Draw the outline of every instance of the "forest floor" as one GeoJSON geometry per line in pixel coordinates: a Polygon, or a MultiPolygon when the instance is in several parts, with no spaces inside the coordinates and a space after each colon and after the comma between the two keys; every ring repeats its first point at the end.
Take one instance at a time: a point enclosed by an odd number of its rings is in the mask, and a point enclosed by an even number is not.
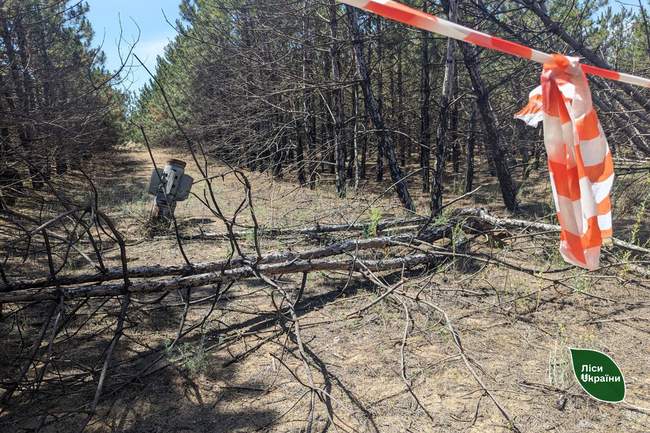
{"type": "MultiPolygon", "coordinates": [[[[186,326],[199,325],[194,332],[170,349],[155,371],[134,382],[118,386],[128,371],[113,376],[89,431],[143,433],[304,432],[311,414],[314,431],[399,432],[507,432],[517,428],[523,432],[647,432],[650,421],[650,285],[617,267],[590,274],[564,265],[557,252],[557,233],[491,239],[474,247],[498,259],[539,270],[533,273],[493,263],[475,262],[380,275],[386,286],[401,284],[399,291],[406,297],[425,293],[429,301],[447,313],[472,367],[511,419],[509,423],[468,369],[443,319],[433,310],[387,298],[359,314],[353,314],[376,299],[382,291],[364,279],[343,272],[311,273],[298,308],[303,351],[317,369],[306,370],[296,345],[287,341],[276,321],[270,288],[257,281],[239,281],[217,304],[218,311],[200,325],[211,304],[212,286],[196,290],[191,297],[198,302],[189,310],[186,326]],[[612,356],[622,369],[628,387],[625,404],[600,403],[586,396],[572,375],[568,347],[598,349],[612,356]],[[310,386],[323,390],[314,395],[310,386]]],[[[406,217],[394,195],[366,185],[339,200],[329,184],[312,190],[298,187],[292,178],[282,181],[261,173],[249,173],[257,219],[264,228],[306,227],[324,224],[406,217]]],[[[145,190],[152,166],[147,151],[132,145],[110,156],[110,166],[98,159],[93,179],[99,191],[100,207],[108,210],[127,239],[130,266],[184,263],[174,236],[146,237],[146,223],[151,201],[145,190]]],[[[116,356],[118,361],[171,343],[177,331],[184,304],[175,293],[159,304],[146,305],[156,295],[137,298],[142,307],[130,316],[116,356]]],[[[33,427],[33,412],[42,404],[52,413],[65,412],[91,397],[94,387],[68,390],[67,395],[10,411],[0,418],[0,430],[11,432],[33,427]]],[[[224,232],[224,226],[194,197],[178,206],[177,215],[181,233],[224,232]]],[[[552,214],[548,184],[543,173],[530,179],[521,194],[525,219],[537,220],[552,214]]],[[[260,237],[263,252],[305,250],[346,237],[341,234],[312,237],[260,237]]],[[[230,248],[227,240],[185,240],[182,244],[191,262],[222,260],[230,248]]],[[[228,175],[214,178],[219,202],[230,215],[245,197],[241,184],[228,175]]],[[[453,204],[457,207],[485,207],[496,215],[504,215],[494,184],[488,184],[473,195],[453,204]]],[[[101,340],[79,337],[70,353],[100,354],[112,334],[101,340]]],[[[634,224],[634,214],[619,218],[617,236],[627,239],[634,224]]],[[[619,208],[630,208],[639,197],[628,191],[619,192],[619,208]]],[[[154,152],[159,166],[170,156],[190,161],[189,156],[160,150],[154,152]]],[[[285,287],[300,287],[300,276],[280,276],[285,287]]],[[[460,181],[451,181],[447,197],[460,196],[460,181]]],[[[428,206],[425,194],[418,195],[418,209],[424,213],[428,206]]],[[[77,320],[83,320],[100,301],[92,301],[77,320]]],[[[216,176],[229,171],[216,163],[211,169],[216,176]]],[[[43,389],[45,395],[55,395],[56,389],[43,389]]],[[[64,427],[52,425],[52,431],[68,431],[64,427]]],[[[189,174],[198,178],[190,163],[189,174]]],[[[252,249],[250,239],[241,242],[252,249]]]]}

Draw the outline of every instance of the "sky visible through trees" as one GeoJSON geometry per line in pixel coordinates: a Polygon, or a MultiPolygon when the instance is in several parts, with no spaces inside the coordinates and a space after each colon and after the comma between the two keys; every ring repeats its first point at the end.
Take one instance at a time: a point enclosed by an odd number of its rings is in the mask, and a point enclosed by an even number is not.
{"type": "MultiPolygon", "coordinates": [[[[135,52],[139,55],[148,67],[155,68],[156,56],[164,54],[164,48],[176,35],[174,24],[179,12],[179,5],[178,0],[145,1],[121,0],[88,0],[89,11],[87,16],[95,32],[94,46],[101,46],[106,55],[106,65],[109,70],[115,70],[119,68],[123,59],[128,53],[129,44],[136,40],[140,31],[140,40],[135,52]],[[119,40],[121,35],[124,40],[119,50],[119,40]]],[[[130,78],[125,81],[124,86],[138,92],[150,78],[144,69],[138,65],[132,65],[130,78]]]]}
{"type": "Polygon", "coordinates": [[[570,76],[580,92],[557,82],[569,72],[568,56],[580,57],[583,64],[650,77],[650,20],[647,1],[631,4],[608,0],[403,0],[407,5],[543,52],[563,54],[546,74],[545,115],[546,130],[532,128],[514,118],[540,83],[541,65],[429,33],[329,0],[0,0],[0,432],[271,432],[522,432],[591,430],[647,433],[650,417],[648,382],[650,294],[650,90],[596,77],[570,76]],[[572,379],[569,347],[602,350],[618,362],[627,382],[626,403],[605,406],[583,395],[572,379]],[[571,266],[559,244],[584,255],[571,266]],[[609,217],[614,212],[612,242],[603,243],[609,217]],[[617,177],[610,194],[613,159],[617,177]]]}

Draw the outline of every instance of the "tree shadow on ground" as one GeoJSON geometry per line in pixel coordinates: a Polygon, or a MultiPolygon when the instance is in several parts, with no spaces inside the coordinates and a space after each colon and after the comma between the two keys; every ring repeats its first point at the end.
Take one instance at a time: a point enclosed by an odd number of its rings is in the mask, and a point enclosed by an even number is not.
{"type": "MultiPolygon", "coordinates": [[[[237,432],[252,431],[272,422],[277,416],[272,410],[233,409],[231,403],[223,410],[221,405],[238,399],[242,392],[258,393],[264,391],[258,383],[243,383],[237,378],[239,366],[236,362],[224,367],[224,356],[205,352],[195,341],[184,341],[173,351],[145,351],[137,335],[143,332],[151,333],[149,323],[146,331],[140,327],[135,331],[139,319],[135,314],[128,319],[126,335],[122,337],[112,357],[111,367],[96,414],[89,430],[133,433],[156,432],[237,432]],[[143,366],[153,365],[148,375],[142,375],[143,366]],[[229,387],[229,383],[238,383],[238,387],[229,387]],[[162,360],[152,364],[161,354],[162,360]]],[[[50,362],[50,372],[39,386],[21,389],[8,404],[1,407],[0,418],[0,432],[49,432],[78,431],[87,415],[89,403],[93,400],[104,355],[113,335],[114,323],[94,335],[96,323],[86,325],[88,329],[71,339],[62,338],[50,362]]],[[[34,341],[39,327],[29,326],[29,334],[23,334],[25,341],[34,341]]],[[[167,332],[178,326],[178,317],[174,315],[174,320],[167,320],[167,332]]],[[[107,317],[114,317],[115,311],[108,308],[107,317]]],[[[97,319],[81,315],[75,320],[97,319]]],[[[13,358],[22,365],[25,361],[13,358]]],[[[158,322],[161,331],[165,330],[158,322]]]]}
{"type": "MultiPolygon", "coordinates": [[[[234,380],[236,365],[225,368],[211,368],[205,373],[209,378],[207,384],[196,375],[185,370],[170,367],[150,377],[112,403],[112,410],[110,416],[103,416],[108,431],[126,433],[164,433],[171,432],[204,433],[251,432],[273,422],[277,415],[274,411],[253,409],[241,406],[239,410],[232,410],[227,403],[241,400],[243,394],[253,397],[266,391],[256,383],[245,384],[234,387],[227,385],[234,380]]],[[[215,366],[222,365],[222,358],[212,356],[210,362],[215,366]]]]}

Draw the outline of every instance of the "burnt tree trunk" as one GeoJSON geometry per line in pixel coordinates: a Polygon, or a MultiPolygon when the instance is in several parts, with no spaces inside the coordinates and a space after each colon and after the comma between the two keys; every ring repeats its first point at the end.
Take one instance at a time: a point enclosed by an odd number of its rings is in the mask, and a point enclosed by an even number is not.
{"type": "Polygon", "coordinates": [[[476,132],[478,114],[476,105],[472,103],[472,108],[470,117],[469,130],[467,141],[465,183],[465,193],[468,193],[472,191],[474,183],[474,158],[477,130],[476,132]]]}
{"type": "Polygon", "coordinates": [[[487,146],[493,162],[506,208],[511,211],[515,211],[518,207],[517,196],[517,188],[513,180],[506,158],[507,154],[500,138],[497,118],[489,102],[489,93],[480,73],[479,66],[478,55],[477,51],[473,46],[462,44],[461,47],[465,65],[468,71],[477,99],[477,104],[484,126],[487,146]]]}
{"type": "Polygon", "coordinates": [[[374,127],[377,131],[379,145],[388,162],[392,180],[398,195],[404,207],[415,212],[415,206],[409,192],[406,180],[398,163],[394,145],[390,136],[386,131],[383,117],[381,113],[371,85],[370,76],[364,57],[361,35],[356,9],[347,6],[349,22],[354,41],[353,42],[354,51],[357,67],[361,80],[361,84],[367,109],[373,123],[374,127]]]}
{"type": "Polygon", "coordinates": [[[352,130],[352,157],[350,161],[351,171],[351,176],[354,180],[354,190],[358,189],[360,180],[359,153],[359,149],[358,130],[359,122],[358,118],[359,114],[358,87],[356,84],[352,86],[352,123],[353,121],[352,130]]]}
{"type": "Polygon", "coordinates": [[[362,118],[363,132],[361,136],[361,141],[359,175],[360,179],[366,180],[367,175],[367,164],[368,142],[368,136],[367,132],[369,123],[369,118],[366,107],[364,102],[363,116],[362,118]]]}
{"type": "MultiPolygon", "coordinates": [[[[398,50],[397,59],[397,123],[400,130],[406,125],[404,113],[404,86],[402,50],[398,50]]],[[[398,145],[400,152],[400,157],[402,166],[406,166],[408,162],[407,159],[407,145],[403,135],[400,133],[397,137],[398,145]]]]}
{"type": "MultiPolygon", "coordinates": [[[[460,173],[460,160],[461,154],[458,136],[458,128],[460,113],[458,104],[453,104],[451,111],[449,130],[449,134],[452,150],[451,155],[453,170],[455,174],[460,173]]],[[[452,98],[458,91],[458,74],[455,74],[452,91],[452,98]]]]}
{"type": "Polygon", "coordinates": [[[317,134],[315,110],[313,91],[307,88],[311,76],[313,64],[313,54],[314,36],[311,22],[308,13],[312,0],[304,0],[303,24],[303,30],[305,39],[302,45],[303,64],[302,65],[302,75],[304,88],[303,95],[303,123],[304,133],[307,144],[308,175],[307,177],[310,189],[315,189],[317,168],[316,159],[316,148],[317,134]]]}
{"type": "Polygon", "coordinates": [[[334,129],[333,136],[334,144],[336,188],[339,197],[345,197],[346,193],[346,168],[345,163],[346,159],[345,144],[342,134],[343,128],[343,91],[340,82],[340,65],[338,41],[338,27],[337,4],[334,0],[330,0],[330,31],[331,35],[330,54],[332,73],[332,77],[335,87],[333,94],[333,105],[334,129]]]}
{"type": "Polygon", "coordinates": [[[298,173],[297,177],[300,185],[303,186],[306,184],[305,168],[304,159],[304,146],[303,135],[301,129],[305,129],[298,126],[300,123],[298,120],[296,127],[296,142],[295,159],[298,167],[298,173]]]}
{"type": "MultiPolygon", "coordinates": [[[[430,192],[430,152],[431,130],[431,119],[430,115],[431,103],[431,86],[430,82],[431,76],[430,42],[432,39],[429,32],[421,31],[421,64],[420,97],[420,165],[422,172],[422,188],[423,192],[430,192]]],[[[423,9],[426,13],[428,9],[428,0],[424,0],[423,9]]]]}
{"type": "MultiPolygon", "coordinates": [[[[378,67],[377,80],[377,95],[376,99],[377,105],[377,111],[383,119],[383,66],[382,68],[383,60],[383,44],[382,37],[383,25],[382,27],[383,18],[377,18],[377,63],[378,67]]],[[[383,156],[384,150],[381,143],[378,143],[377,152],[376,179],[377,183],[383,181],[384,173],[384,154],[383,156]]]]}
{"type": "MultiPolygon", "coordinates": [[[[448,131],[450,102],[453,97],[453,90],[456,72],[456,65],[454,57],[454,52],[456,43],[453,39],[448,39],[445,60],[445,66],[443,84],[443,88],[440,103],[439,121],[436,132],[436,148],[434,174],[432,181],[431,198],[431,210],[432,214],[438,214],[442,208],[443,203],[443,177],[445,166],[445,156],[449,141],[448,131]]],[[[446,5],[448,17],[451,22],[455,22],[457,18],[457,10],[455,0],[450,0],[446,5]]]]}

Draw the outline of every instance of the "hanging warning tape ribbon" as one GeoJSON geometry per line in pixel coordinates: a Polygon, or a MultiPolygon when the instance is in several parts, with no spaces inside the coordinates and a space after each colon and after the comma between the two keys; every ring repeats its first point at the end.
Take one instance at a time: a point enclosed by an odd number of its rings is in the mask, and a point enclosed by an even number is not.
{"type": "MultiPolygon", "coordinates": [[[[410,7],[393,0],[338,0],[338,1],[398,22],[454,39],[466,42],[489,49],[509,54],[518,57],[531,60],[541,64],[553,62],[553,55],[530,48],[523,45],[485,34],[410,7]]],[[[585,73],[602,77],[607,79],[644,87],[650,88],[650,79],[636,76],[589,65],[580,65],[585,73]]]]}

